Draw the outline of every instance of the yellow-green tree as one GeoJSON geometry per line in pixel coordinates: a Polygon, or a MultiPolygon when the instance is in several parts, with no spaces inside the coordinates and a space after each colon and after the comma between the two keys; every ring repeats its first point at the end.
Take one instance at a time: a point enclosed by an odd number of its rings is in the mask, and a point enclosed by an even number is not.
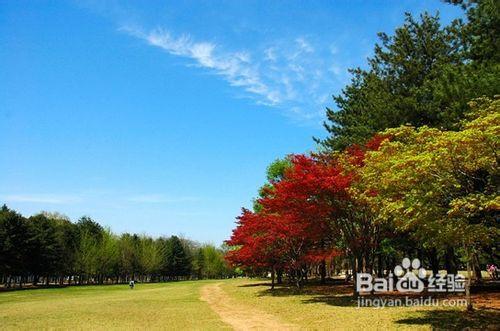
{"type": "Polygon", "coordinates": [[[468,262],[473,251],[491,243],[499,236],[498,213],[500,208],[498,154],[500,147],[500,99],[491,100],[483,98],[472,101],[469,115],[459,131],[444,131],[434,128],[425,127],[416,128],[407,126],[386,130],[383,134],[391,137],[377,150],[367,154],[357,190],[360,198],[369,201],[379,220],[392,223],[398,230],[411,232],[424,245],[463,247],[466,251],[468,262]]]}

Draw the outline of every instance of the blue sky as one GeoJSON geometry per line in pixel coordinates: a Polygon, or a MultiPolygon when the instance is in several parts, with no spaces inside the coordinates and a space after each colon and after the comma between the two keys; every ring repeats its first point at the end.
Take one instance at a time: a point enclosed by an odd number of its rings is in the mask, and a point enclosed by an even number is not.
{"type": "Polygon", "coordinates": [[[371,53],[379,31],[391,32],[403,22],[403,12],[440,11],[444,23],[461,14],[458,9],[437,1],[158,1],[147,2],[89,1],[2,1],[0,8],[0,201],[26,215],[44,210],[61,212],[75,219],[87,214],[117,232],[132,232],[159,235],[181,234],[196,240],[220,243],[229,236],[241,206],[251,207],[251,200],[264,180],[266,166],[277,157],[316,149],[312,137],[326,135],[321,126],[325,106],[332,106],[331,99],[349,80],[347,68],[363,65],[371,53]]]}

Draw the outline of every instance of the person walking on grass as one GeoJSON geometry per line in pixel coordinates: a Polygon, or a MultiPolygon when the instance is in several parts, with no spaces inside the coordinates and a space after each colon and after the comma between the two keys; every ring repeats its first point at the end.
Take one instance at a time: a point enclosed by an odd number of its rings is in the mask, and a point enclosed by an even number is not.
{"type": "Polygon", "coordinates": [[[129,283],[129,285],[130,289],[134,289],[135,285],[135,281],[133,280],[132,279],[129,283]]]}
{"type": "Polygon", "coordinates": [[[490,275],[491,278],[493,279],[497,279],[498,277],[498,267],[497,269],[496,265],[492,264],[487,266],[487,270],[490,275]]]}

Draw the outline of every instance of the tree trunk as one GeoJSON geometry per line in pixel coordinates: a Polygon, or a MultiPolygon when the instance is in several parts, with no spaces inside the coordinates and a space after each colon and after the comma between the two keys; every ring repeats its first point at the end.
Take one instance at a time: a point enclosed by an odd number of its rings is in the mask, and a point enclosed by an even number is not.
{"type": "Polygon", "coordinates": [[[446,250],[446,252],[445,257],[446,257],[445,261],[447,274],[457,274],[457,268],[455,260],[455,255],[454,248],[450,247],[449,246],[446,250]]]}
{"type": "Polygon", "coordinates": [[[377,256],[377,277],[383,277],[383,269],[384,271],[383,264],[383,257],[381,253],[378,253],[377,256]]]}
{"type": "Polygon", "coordinates": [[[330,278],[335,274],[336,268],[335,262],[335,258],[331,258],[328,264],[327,265],[327,277],[330,278]]]}
{"type": "Polygon", "coordinates": [[[323,259],[320,264],[320,268],[319,268],[321,280],[321,284],[325,284],[326,282],[326,261],[323,259]]]}
{"type": "Polygon", "coordinates": [[[359,256],[357,257],[353,257],[352,272],[352,276],[354,284],[354,289],[353,294],[354,298],[357,298],[359,295],[359,293],[357,289],[357,273],[361,271],[360,267],[362,264],[362,262],[359,256]]]}
{"type": "Polygon", "coordinates": [[[429,258],[433,275],[437,275],[439,272],[439,259],[438,257],[436,248],[432,248],[429,253],[429,258]]]}
{"type": "Polygon", "coordinates": [[[481,268],[480,266],[479,257],[477,252],[473,252],[471,258],[472,256],[472,268],[474,272],[474,278],[475,282],[481,282],[482,280],[481,268]]]}
{"type": "Polygon", "coordinates": [[[275,269],[273,265],[271,272],[271,289],[274,290],[275,284],[275,269]]]}
{"type": "Polygon", "coordinates": [[[282,269],[278,269],[277,272],[277,284],[280,284],[280,286],[283,282],[283,271],[282,269]]]}
{"type": "Polygon", "coordinates": [[[299,288],[301,287],[302,283],[302,278],[303,276],[301,268],[297,268],[296,270],[295,268],[295,279],[296,287],[299,288]]]}
{"type": "Polygon", "coordinates": [[[465,247],[465,248],[467,260],[467,270],[466,291],[467,311],[470,312],[473,310],[473,305],[472,303],[470,290],[471,284],[471,255],[470,255],[468,246],[465,247]]]}

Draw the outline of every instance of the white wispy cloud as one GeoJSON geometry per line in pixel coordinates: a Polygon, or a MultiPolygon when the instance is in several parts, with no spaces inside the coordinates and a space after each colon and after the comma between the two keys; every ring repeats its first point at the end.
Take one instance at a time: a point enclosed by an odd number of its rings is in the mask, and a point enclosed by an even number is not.
{"type": "Polygon", "coordinates": [[[15,195],[6,195],[0,198],[7,202],[24,202],[31,203],[52,204],[66,204],[77,203],[82,201],[81,197],[77,196],[64,195],[50,194],[17,194],[15,195]]]}
{"type": "Polygon", "coordinates": [[[269,47],[264,50],[265,57],[265,61],[266,60],[273,62],[277,60],[276,49],[273,47],[269,47]]]}
{"type": "Polygon", "coordinates": [[[152,193],[150,194],[132,194],[113,192],[90,191],[92,192],[83,192],[80,194],[53,194],[49,193],[31,194],[0,194],[0,202],[13,203],[58,204],[72,204],[97,200],[101,202],[112,203],[117,204],[121,206],[124,203],[175,203],[199,202],[201,198],[189,196],[178,196],[152,193]]]}
{"type": "Polygon", "coordinates": [[[271,105],[276,105],[281,101],[278,93],[267,86],[260,77],[258,67],[251,62],[250,55],[245,52],[227,52],[219,51],[214,43],[208,42],[196,42],[188,35],[182,35],[179,37],[173,37],[170,32],[163,29],[156,29],[149,32],[144,32],[135,28],[126,27],[121,29],[148,42],[150,45],[158,47],[173,55],[189,58],[195,61],[197,65],[208,69],[212,69],[215,73],[222,76],[233,86],[243,87],[245,91],[259,96],[263,98],[264,103],[271,105]]]}
{"type": "Polygon", "coordinates": [[[194,202],[199,201],[199,198],[193,197],[169,197],[162,194],[141,194],[143,195],[138,195],[127,197],[126,200],[130,202],[141,203],[175,203],[190,202],[194,202]]]}
{"type": "Polygon", "coordinates": [[[262,48],[250,52],[246,50],[228,50],[224,47],[209,41],[195,41],[193,37],[187,34],[176,36],[166,29],[155,29],[148,31],[135,27],[123,27],[121,30],[146,42],[150,45],[160,48],[170,54],[192,60],[194,65],[208,70],[222,77],[232,86],[241,88],[247,96],[253,98],[257,103],[281,109],[284,114],[298,121],[319,123],[323,117],[329,94],[335,81],[342,71],[340,64],[331,62],[333,46],[327,47],[321,52],[306,37],[300,36],[294,39],[277,41],[262,48]],[[329,54],[326,58],[324,53],[329,54]]]}
{"type": "Polygon", "coordinates": [[[298,37],[300,38],[296,38],[295,41],[296,42],[298,46],[300,51],[307,53],[313,53],[314,51],[314,49],[307,40],[303,37],[298,37]]]}

